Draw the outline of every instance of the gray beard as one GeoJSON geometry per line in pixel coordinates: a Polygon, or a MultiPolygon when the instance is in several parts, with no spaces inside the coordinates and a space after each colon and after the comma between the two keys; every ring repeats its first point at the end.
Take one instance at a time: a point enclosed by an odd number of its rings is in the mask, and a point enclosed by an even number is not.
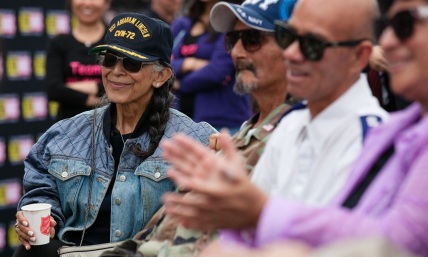
{"type": "Polygon", "coordinates": [[[234,92],[238,94],[239,95],[243,95],[251,92],[259,86],[255,83],[247,83],[243,82],[240,78],[240,74],[238,70],[244,68],[250,71],[254,74],[255,77],[257,77],[257,73],[255,68],[254,65],[248,62],[240,60],[235,63],[235,67],[238,72],[235,75],[235,79],[234,92]]]}
{"type": "Polygon", "coordinates": [[[249,93],[250,93],[255,89],[257,88],[257,84],[253,83],[244,83],[240,81],[237,81],[234,86],[234,92],[238,94],[239,95],[243,95],[249,93]]]}

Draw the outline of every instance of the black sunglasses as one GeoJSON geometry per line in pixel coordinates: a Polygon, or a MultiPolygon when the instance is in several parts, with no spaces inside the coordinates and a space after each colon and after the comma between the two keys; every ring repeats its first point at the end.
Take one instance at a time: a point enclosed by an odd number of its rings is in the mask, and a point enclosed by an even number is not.
{"type": "Polygon", "coordinates": [[[127,57],[120,57],[115,55],[111,53],[105,52],[107,53],[100,53],[98,56],[98,63],[103,66],[109,68],[111,68],[115,66],[119,60],[122,60],[123,67],[129,72],[134,73],[138,72],[142,68],[143,62],[138,61],[131,59],[127,57]]]}
{"type": "Polygon", "coordinates": [[[390,19],[383,17],[380,18],[375,21],[375,32],[376,40],[378,40],[385,29],[389,26],[391,26],[395,34],[399,40],[404,41],[410,38],[414,32],[414,26],[416,21],[424,18],[428,18],[428,6],[422,6],[412,9],[404,10],[397,13],[390,19]]]}
{"type": "Polygon", "coordinates": [[[225,38],[225,44],[226,50],[230,53],[240,38],[242,40],[242,44],[245,50],[249,52],[253,52],[260,49],[265,38],[265,36],[273,36],[273,32],[262,31],[254,29],[248,29],[244,30],[237,30],[226,33],[225,38]]]}
{"type": "Polygon", "coordinates": [[[300,50],[306,60],[315,61],[322,59],[323,55],[325,49],[329,47],[353,47],[368,39],[363,39],[346,41],[334,42],[329,42],[324,40],[320,38],[315,35],[308,34],[302,36],[297,34],[296,30],[284,21],[275,20],[275,38],[278,45],[283,49],[287,48],[296,40],[298,40],[300,50]]]}

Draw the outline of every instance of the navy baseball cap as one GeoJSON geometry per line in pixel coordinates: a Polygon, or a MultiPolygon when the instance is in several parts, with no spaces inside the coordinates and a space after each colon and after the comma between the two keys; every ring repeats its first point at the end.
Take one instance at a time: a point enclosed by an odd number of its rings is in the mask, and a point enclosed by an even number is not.
{"type": "Polygon", "coordinates": [[[133,13],[121,13],[112,19],[106,33],[104,40],[104,44],[95,47],[89,50],[89,54],[93,54],[108,50],[109,51],[119,53],[129,58],[143,62],[150,62],[160,60],[168,64],[170,64],[171,55],[173,43],[173,36],[169,25],[159,19],[151,18],[141,14],[133,13]]]}
{"type": "Polygon", "coordinates": [[[287,20],[289,19],[294,8],[294,6],[297,0],[246,0],[240,5],[224,2],[218,2],[213,7],[210,14],[210,20],[213,27],[217,32],[225,33],[232,30],[237,20],[238,19],[248,26],[255,29],[265,31],[274,31],[274,20],[287,20]]]}

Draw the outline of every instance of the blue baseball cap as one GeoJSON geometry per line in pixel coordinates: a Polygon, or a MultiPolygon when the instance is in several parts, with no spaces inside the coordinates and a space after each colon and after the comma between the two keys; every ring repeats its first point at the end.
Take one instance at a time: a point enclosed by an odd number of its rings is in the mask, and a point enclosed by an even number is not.
{"type": "Polygon", "coordinates": [[[288,20],[290,17],[297,0],[246,0],[240,5],[224,2],[218,2],[213,7],[210,14],[210,23],[217,32],[225,33],[232,30],[237,20],[238,19],[248,26],[255,29],[265,31],[274,31],[274,20],[288,20]]]}
{"type": "Polygon", "coordinates": [[[143,62],[150,62],[158,60],[161,60],[167,64],[170,64],[170,59],[173,43],[173,36],[169,25],[159,19],[151,18],[141,14],[133,13],[121,13],[112,19],[105,36],[104,40],[104,44],[95,47],[89,50],[89,54],[93,54],[108,50],[109,51],[120,53],[129,58],[143,62]]]}

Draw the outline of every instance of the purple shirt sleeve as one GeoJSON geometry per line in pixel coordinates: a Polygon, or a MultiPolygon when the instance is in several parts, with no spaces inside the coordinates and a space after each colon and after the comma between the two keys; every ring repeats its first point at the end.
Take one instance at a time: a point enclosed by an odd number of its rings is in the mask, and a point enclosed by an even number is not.
{"type": "Polygon", "coordinates": [[[235,70],[232,60],[229,54],[226,52],[224,44],[224,34],[220,34],[215,42],[213,50],[211,48],[212,54],[208,64],[204,67],[198,70],[189,73],[181,79],[180,84],[180,91],[188,93],[212,90],[220,87],[229,85],[234,76],[235,70]]]}

